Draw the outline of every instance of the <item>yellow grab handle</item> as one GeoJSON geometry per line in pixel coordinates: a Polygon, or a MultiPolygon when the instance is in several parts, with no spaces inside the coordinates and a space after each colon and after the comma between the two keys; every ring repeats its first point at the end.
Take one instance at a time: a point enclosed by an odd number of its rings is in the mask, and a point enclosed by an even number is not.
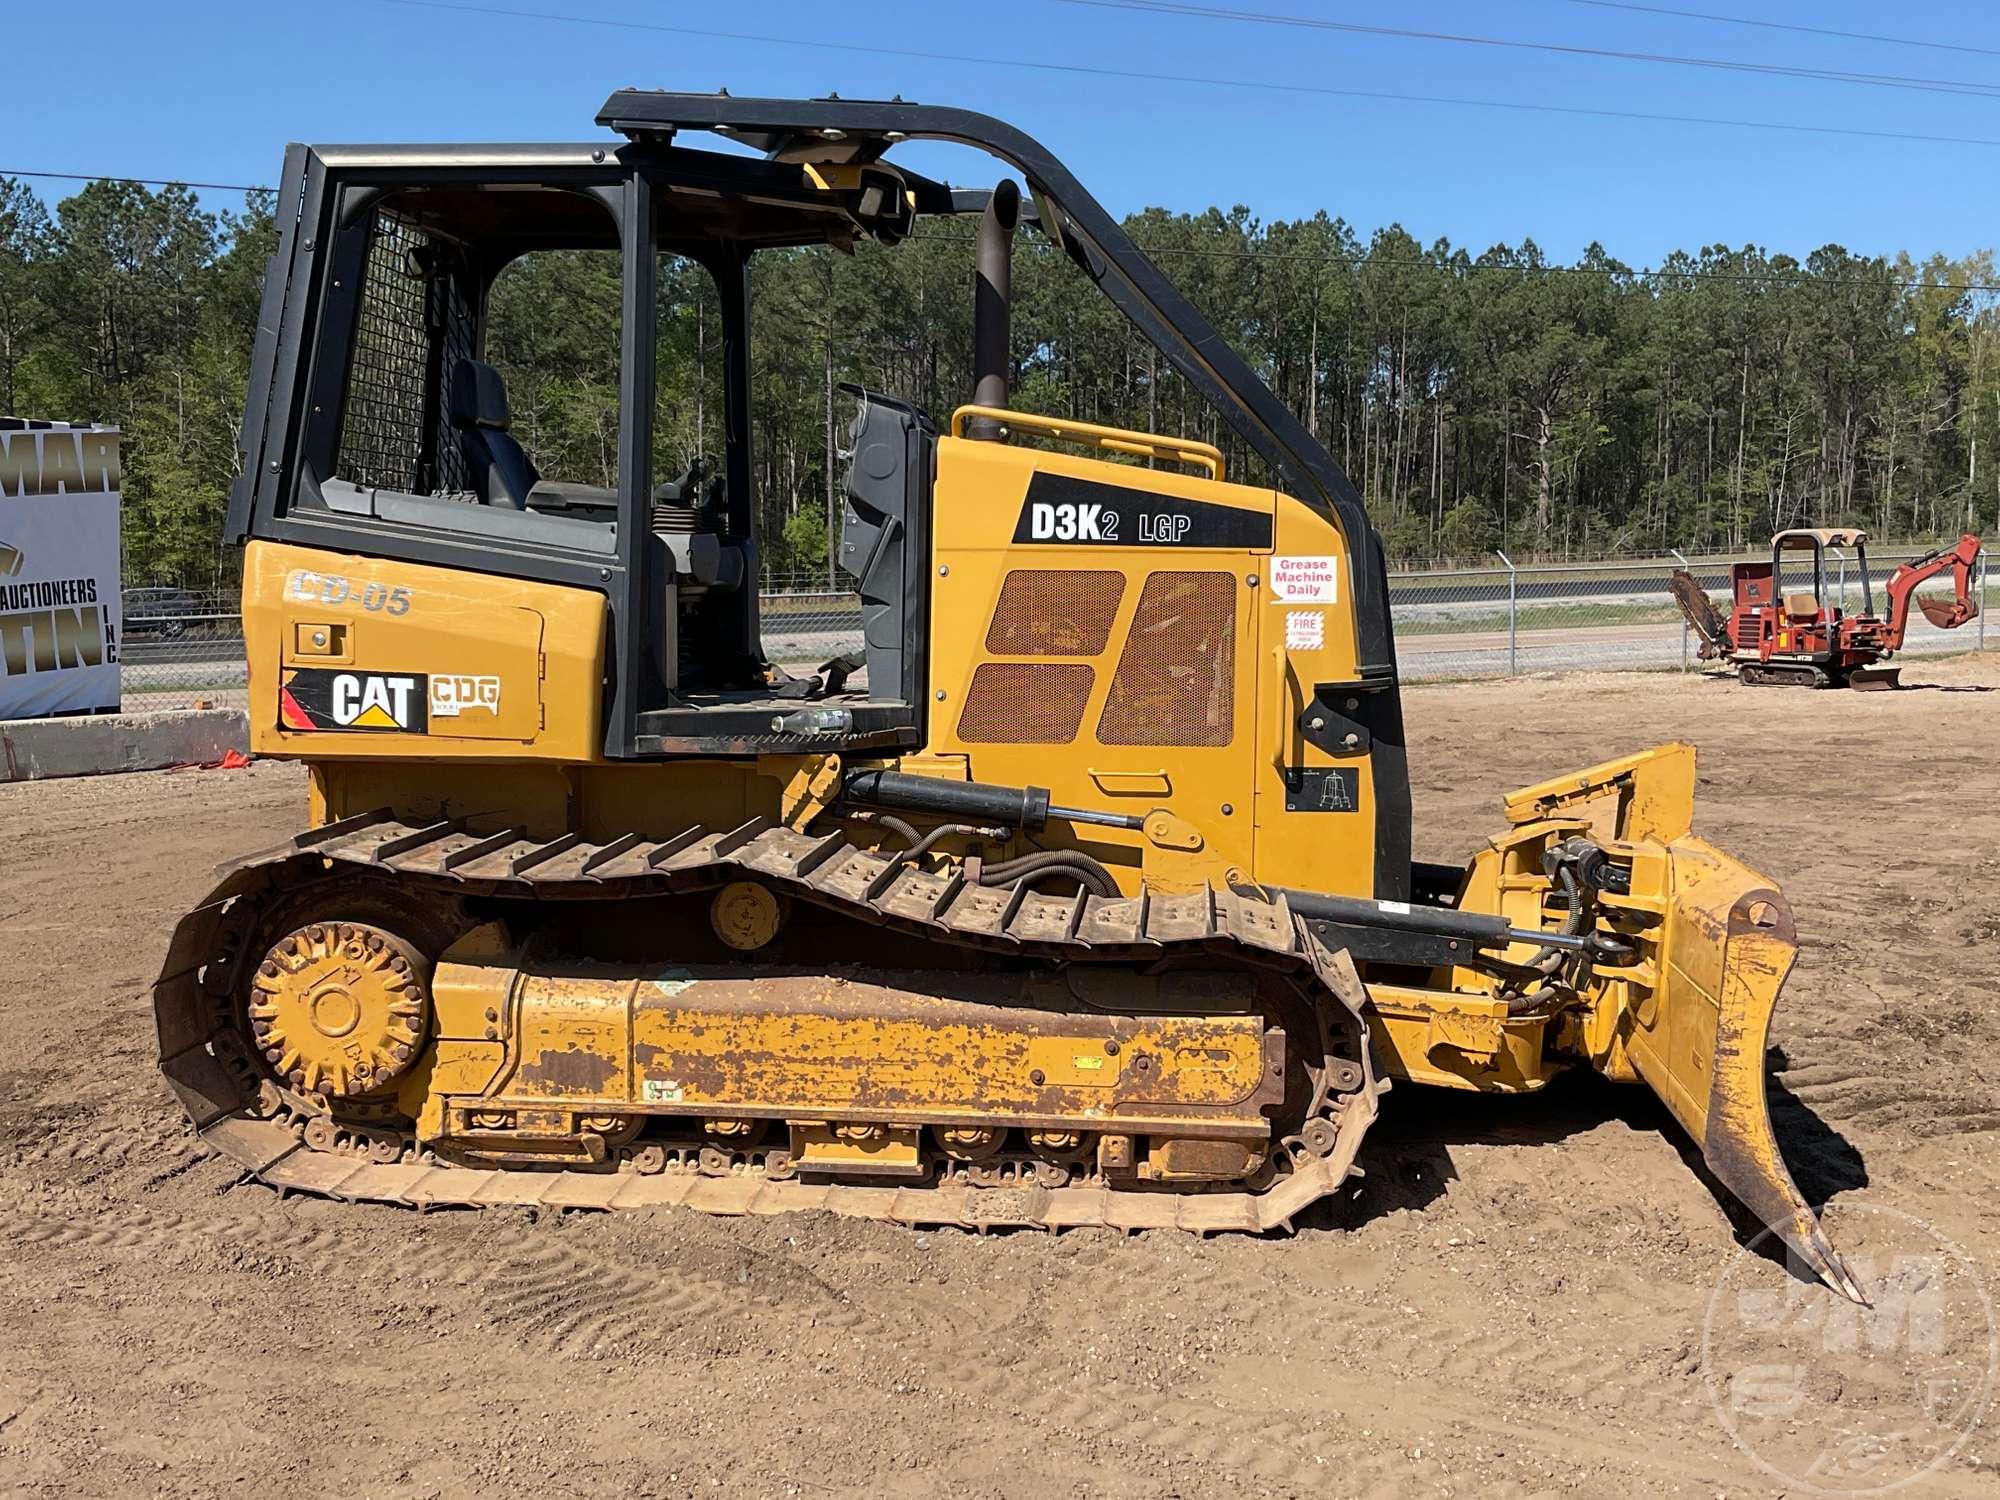
{"type": "Polygon", "coordinates": [[[963,437],[971,420],[984,419],[1040,433],[1055,440],[1206,468],[1211,479],[1223,481],[1225,466],[1223,454],[1215,446],[1194,440],[1159,435],[980,405],[964,405],[952,412],[951,429],[953,437],[963,437]]]}
{"type": "Polygon", "coordinates": [[[1279,702],[1287,711],[1274,744],[1273,765],[1282,774],[1289,768],[1291,740],[1297,731],[1298,720],[1306,708],[1302,685],[1292,667],[1289,653],[1282,638],[1273,643],[1272,654],[1285,691],[1279,702]]]}

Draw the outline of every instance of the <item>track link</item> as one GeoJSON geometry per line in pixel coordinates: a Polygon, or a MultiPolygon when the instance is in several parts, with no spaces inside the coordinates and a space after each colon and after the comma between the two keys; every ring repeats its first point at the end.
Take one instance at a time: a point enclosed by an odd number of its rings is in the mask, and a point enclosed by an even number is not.
{"type": "Polygon", "coordinates": [[[280,1190],[422,1208],[512,1205],[605,1210],[679,1205],[725,1216],[816,1211],[916,1225],[1177,1228],[1201,1233],[1279,1229],[1358,1170],[1353,1161],[1387,1084],[1372,1073],[1360,981],[1345,953],[1328,950],[1286,906],[1209,887],[1183,894],[1041,896],[1024,886],[992,889],[854,844],[845,833],[811,836],[759,818],[729,830],[695,829],[662,841],[630,833],[599,844],[574,833],[538,842],[517,829],[482,836],[449,821],[415,826],[382,810],[314,828],[282,846],[224,867],[219,884],[176,928],[154,992],[163,1070],[203,1142],[251,1176],[280,1190]],[[1270,1181],[1238,1190],[1173,1191],[1100,1185],[975,1187],[952,1182],[887,1186],[772,1179],[745,1162],[725,1175],[467,1167],[421,1158],[378,1131],[364,1131],[360,1149],[322,1149],[338,1132],[313,1128],[250,1054],[234,1016],[234,995],[258,914],[293,891],[341,870],[389,874],[408,884],[461,896],[600,901],[699,890],[746,877],[868,923],[968,947],[1060,961],[1086,958],[1143,962],[1222,951],[1254,966],[1290,971],[1357,1039],[1358,1075],[1329,1093],[1318,1148],[1292,1136],[1270,1181]]]}
{"type": "Polygon", "coordinates": [[[1822,688],[1834,685],[1834,679],[1825,670],[1807,663],[1764,662],[1745,662],[1740,664],[1739,675],[1744,684],[1758,686],[1822,688]]]}

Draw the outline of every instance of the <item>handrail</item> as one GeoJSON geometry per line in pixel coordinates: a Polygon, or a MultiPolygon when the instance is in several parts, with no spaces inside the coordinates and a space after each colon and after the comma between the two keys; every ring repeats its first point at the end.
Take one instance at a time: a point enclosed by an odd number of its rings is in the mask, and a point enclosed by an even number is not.
{"type": "Polygon", "coordinates": [[[951,417],[951,435],[962,438],[970,420],[983,419],[1036,431],[1056,440],[1094,446],[1107,450],[1207,468],[1211,480],[1224,480],[1224,456],[1217,447],[1203,442],[1051,417],[1029,412],[977,405],[957,407],[951,417]]]}

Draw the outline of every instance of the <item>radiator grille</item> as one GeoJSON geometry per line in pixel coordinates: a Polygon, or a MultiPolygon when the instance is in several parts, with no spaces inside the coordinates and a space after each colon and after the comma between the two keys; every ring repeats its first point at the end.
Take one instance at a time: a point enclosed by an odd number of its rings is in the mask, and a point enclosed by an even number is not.
{"type": "Polygon", "coordinates": [[[1155,571],[1146,581],[1098,723],[1097,740],[1103,744],[1195,747],[1228,745],[1233,737],[1235,578],[1230,572],[1155,571]]]}
{"type": "Polygon", "coordinates": [[[1096,679],[1093,668],[1084,664],[987,662],[977,668],[958,726],[958,739],[967,743],[1068,744],[1075,739],[1096,679]]]}
{"type": "Polygon", "coordinates": [[[1110,570],[1020,569],[1008,573],[985,640],[988,654],[1052,657],[1096,656],[1104,650],[1124,589],[1124,574],[1110,570]]]}

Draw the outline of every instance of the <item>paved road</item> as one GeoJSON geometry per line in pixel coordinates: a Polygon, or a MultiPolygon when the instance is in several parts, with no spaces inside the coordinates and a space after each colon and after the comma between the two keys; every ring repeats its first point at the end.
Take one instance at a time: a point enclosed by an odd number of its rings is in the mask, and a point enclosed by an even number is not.
{"type": "MultiPolygon", "coordinates": [[[[1656,622],[1520,630],[1512,658],[1517,671],[1655,669],[1678,667],[1683,659],[1683,631],[1677,623],[1656,622]]],[[[124,657],[126,682],[137,691],[150,687],[216,688],[241,685],[245,679],[240,638],[185,638],[172,642],[146,641],[128,643],[124,657]]],[[[1397,641],[1404,677],[1412,681],[1503,675],[1509,670],[1508,635],[1501,621],[1496,627],[1470,631],[1416,633],[1406,629],[1397,641]]],[[[859,646],[859,611],[851,607],[811,613],[772,613],[764,619],[765,642],[772,659],[793,668],[815,665],[859,646]]],[[[1911,621],[1904,655],[1975,649],[1980,639],[1977,625],[1941,633],[1919,615],[1911,621]]],[[[1398,609],[1399,620],[1428,620],[1434,617],[1421,609],[1398,609]]],[[[1686,656],[1696,666],[1691,643],[1686,656]]]]}

